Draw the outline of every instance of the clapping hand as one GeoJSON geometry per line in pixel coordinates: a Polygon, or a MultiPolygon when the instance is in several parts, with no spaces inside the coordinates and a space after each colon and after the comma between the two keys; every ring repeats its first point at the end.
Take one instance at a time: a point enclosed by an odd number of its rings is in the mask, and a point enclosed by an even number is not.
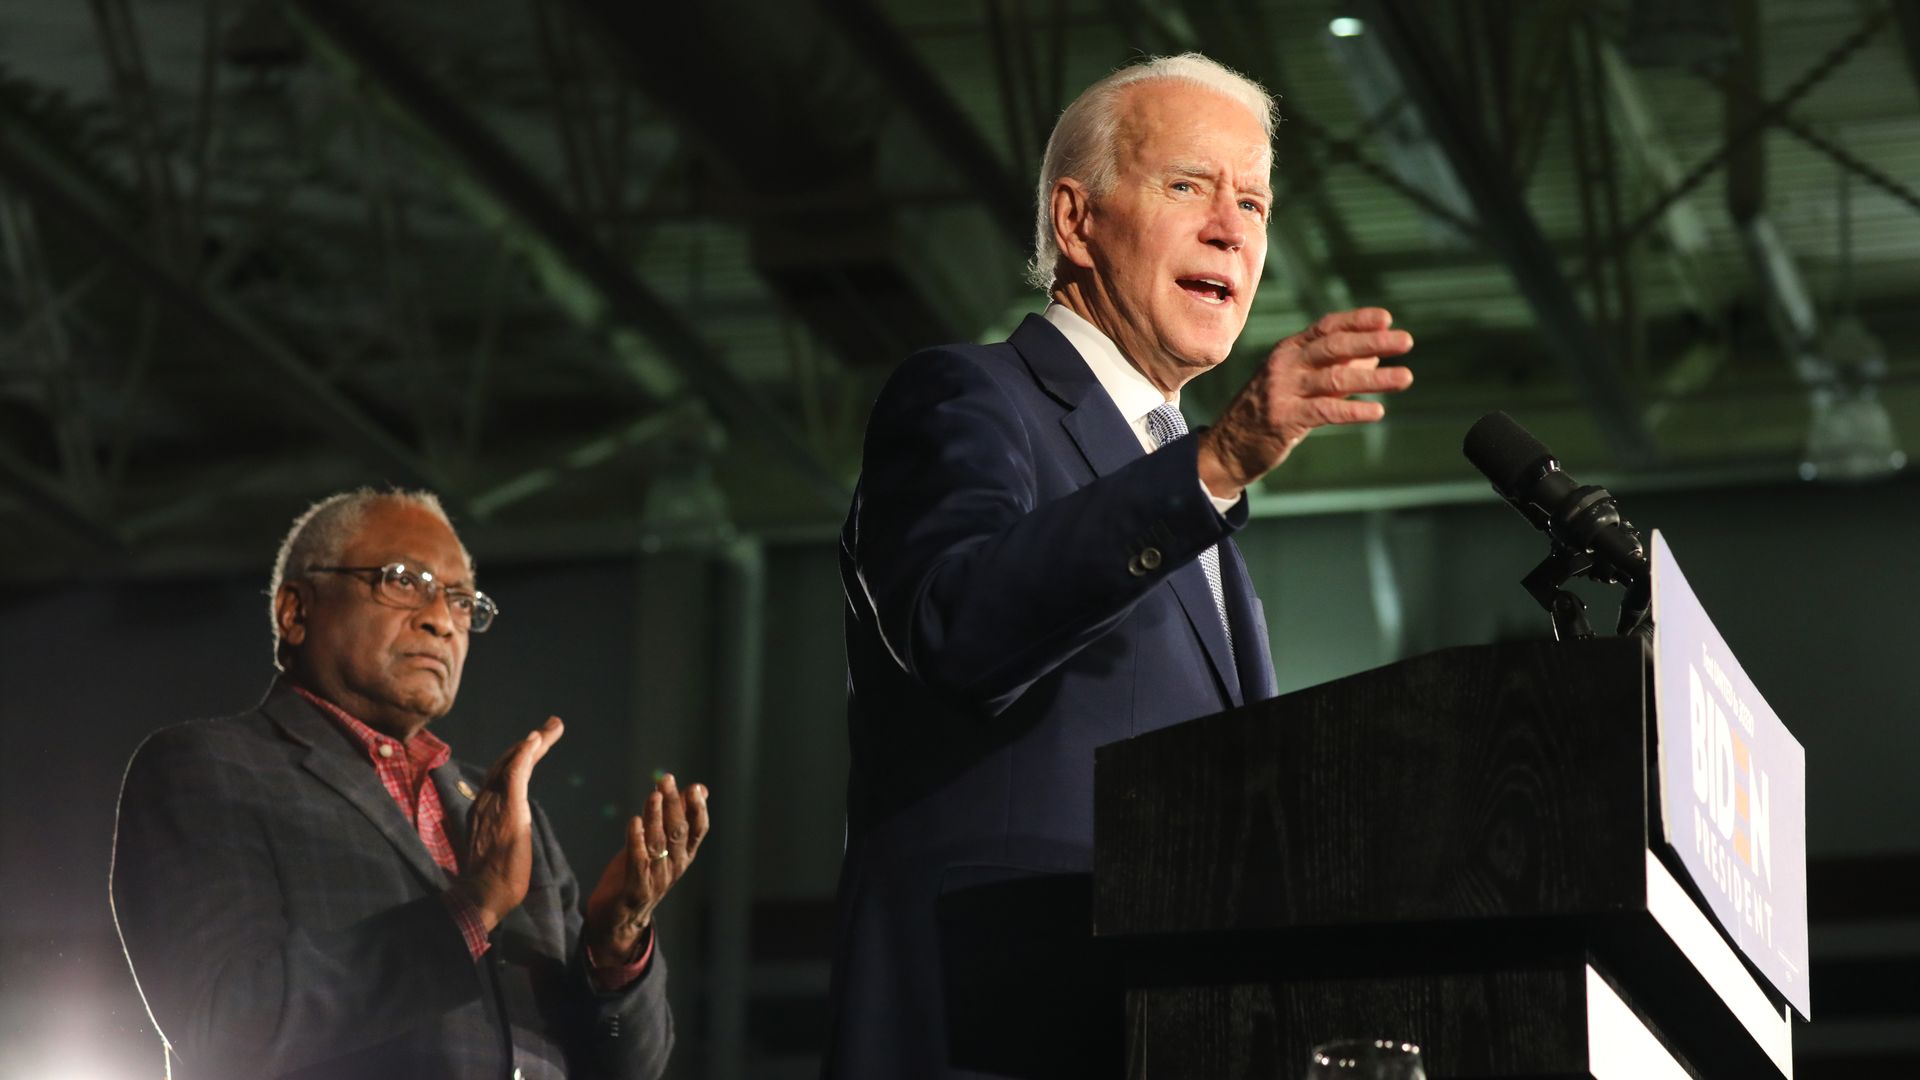
{"type": "Polygon", "coordinates": [[[489,770],[468,818],[468,856],[453,887],[454,893],[478,912],[486,930],[490,931],[524,900],[529,886],[532,858],[532,812],[527,790],[533,768],[565,731],[561,719],[551,716],[545,724],[505,751],[489,770]]]}
{"type": "Polygon", "coordinates": [[[659,902],[688,869],[708,831],[707,788],[697,782],[682,792],[671,774],[662,776],[648,797],[644,813],[629,819],[626,844],[608,863],[587,902],[585,935],[598,963],[620,962],[633,956],[659,902]]]}

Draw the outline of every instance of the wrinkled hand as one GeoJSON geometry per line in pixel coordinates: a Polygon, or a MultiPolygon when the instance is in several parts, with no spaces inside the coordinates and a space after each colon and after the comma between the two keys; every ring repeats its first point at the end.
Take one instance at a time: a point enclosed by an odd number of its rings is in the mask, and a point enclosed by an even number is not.
{"type": "Polygon", "coordinates": [[[1391,328],[1392,314],[1378,307],[1325,315],[1306,330],[1278,342],[1256,374],[1225,409],[1218,422],[1204,433],[1198,455],[1201,479],[1216,497],[1231,498],[1282,462],[1313,429],[1324,425],[1376,422],[1384,416],[1384,406],[1377,402],[1349,400],[1350,394],[1398,392],[1412,385],[1413,373],[1403,366],[1381,367],[1380,358],[1404,354],[1413,347],[1411,335],[1391,328]]]}
{"type": "Polygon", "coordinates": [[[670,773],[659,780],[649,798],[643,815],[630,819],[626,845],[609,862],[587,902],[585,934],[596,957],[623,958],[631,956],[660,901],[689,867],[708,831],[707,787],[696,783],[682,793],[670,773]]]}
{"type": "Polygon", "coordinates": [[[529,886],[532,858],[532,813],[527,789],[533,768],[565,731],[561,719],[551,716],[544,725],[504,752],[488,772],[469,816],[468,856],[463,871],[452,887],[455,894],[475,908],[489,932],[523,901],[529,886]]]}

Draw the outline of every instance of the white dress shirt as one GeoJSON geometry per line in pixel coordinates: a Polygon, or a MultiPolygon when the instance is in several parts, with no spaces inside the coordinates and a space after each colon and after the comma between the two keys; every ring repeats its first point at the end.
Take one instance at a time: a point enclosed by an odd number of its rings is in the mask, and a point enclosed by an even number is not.
{"type": "MultiPolygon", "coordinates": [[[[1179,394],[1165,395],[1141,371],[1125,358],[1116,345],[1101,331],[1068,307],[1053,301],[1042,316],[1066,337],[1099,381],[1146,451],[1151,452],[1158,448],[1147,424],[1147,416],[1166,401],[1178,406],[1179,394]]],[[[1217,511],[1224,514],[1238,503],[1240,497],[1224,499],[1214,495],[1196,475],[1196,480],[1217,511]]]]}

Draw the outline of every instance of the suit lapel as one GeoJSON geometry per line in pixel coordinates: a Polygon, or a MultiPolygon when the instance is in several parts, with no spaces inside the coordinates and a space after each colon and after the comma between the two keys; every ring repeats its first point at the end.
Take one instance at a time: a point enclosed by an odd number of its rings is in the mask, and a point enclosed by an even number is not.
{"type": "Polygon", "coordinates": [[[395,850],[430,885],[443,889],[450,883],[446,874],[433,860],[413,826],[406,819],[369,762],[356,758],[346,736],[311,704],[284,683],[278,683],[260,708],[289,736],[306,747],[302,767],[342,797],[372,823],[395,850]]]}
{"type": "Polygon", "coordinates": [[[1039,315],[1029,315],[1009,338],[1040,386],[1068,409],[1059,422],[1097,478],[1116,471],[1144,454],[1136,435],[1076,349],[1058,330],[1039,315]]]}
{"type": "MultiPolygon", "coordinates": [[[[1042,387],[1068,409],[1060,423],[1083,456],[1096,477],[1110,474],[1144,455],[1140,441],[1087,364],[1067,338],[1040,315],[1029,315],[1009,339],[1042,387]]],[[[1224,696],[1235,706],[1242,704],[1240,679],[1234,669],[1228,642],[1203,571],[1196,560],[1172,573],[1167,579],[1204,648],[1224,696]]]]}

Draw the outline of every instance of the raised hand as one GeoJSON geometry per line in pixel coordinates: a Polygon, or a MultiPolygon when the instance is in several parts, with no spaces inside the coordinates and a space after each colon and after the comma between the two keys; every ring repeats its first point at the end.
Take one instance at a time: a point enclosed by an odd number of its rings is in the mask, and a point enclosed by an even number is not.
{"type": "Polygon", "coordinates": [[[585,934],[596,958],[630,958],[651,920],[655,908],[692,862],[708,831],[707,788],[697,782],[682,793],[671,773],[662,777],[649,797],[643,815],[630,818],[625,846],[609,861],[587,902],[585,934]]]}
{"type": "Polygon", "coordinates": [[[1259,370],[1232,400],[1216,424],[1203,434],[1198,459],[1201,479],[1216,497],[1231,498],[1282,462],[1313,429],[1324,425],[1376,422],[1384,416],[1384,406],[1376,402],[1350,400],[1350,394],[1398,392],[1412,385],[1413,373],[1406,367],[1380,365],[1380,358],[1407,353],[1414,343],[1409,333],[1391,329],[1392,314],[1378,307],[1325,315],[1306,330],[1282,340],[1271,351],[1259,370]]]}
{"type": "Polygon", "coordinates": [[[529,885],[532,857],[532,816],[528,787],[533,768],[565,731],[560,718],[553,717],[502,754],[490,768],[468,818],[468,854],[452,890],[476,910],[489,932],[524,899],[529,885]]]}

